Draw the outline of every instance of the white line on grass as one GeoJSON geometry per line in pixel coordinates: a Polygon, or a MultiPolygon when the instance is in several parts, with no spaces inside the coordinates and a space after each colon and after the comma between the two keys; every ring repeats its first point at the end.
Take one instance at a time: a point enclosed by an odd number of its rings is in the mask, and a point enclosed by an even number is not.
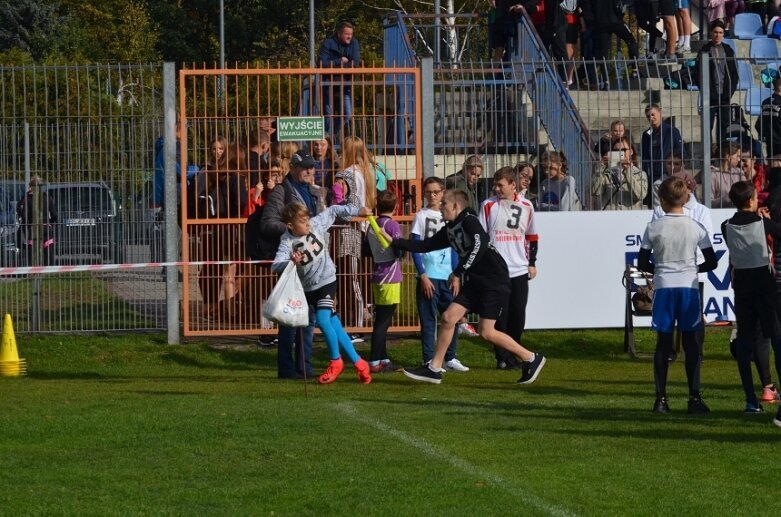
{"type": "Polygon", "coordinates": [[[550,504],[536,496],[527,493],[501,477],[483,470],[472,464],[449,453],[445,453],[426,441],[411,436],[388,425],[377,419],[360,414],[352,404],[346,403],[333,404],[337,410],[359,422],[391,436],[437,460],[445,462],[467,474],[486,480],[514,496],[520,497],[523,502],[549,514],[557,516],[572,516],[576,515],[563,508],[550,504]]]}

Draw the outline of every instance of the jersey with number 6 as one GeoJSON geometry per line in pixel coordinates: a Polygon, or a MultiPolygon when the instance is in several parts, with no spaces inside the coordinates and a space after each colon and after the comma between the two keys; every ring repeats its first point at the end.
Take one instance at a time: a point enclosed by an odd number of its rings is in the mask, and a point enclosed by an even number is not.
{"type": "Polygon", "coordinates": [[[304,259],[296,266],[305,292],[313,291],[336,281],[336,268],[329,254],[329,246],[328,231],[337,217],[341,219],[349,219],[359,213],[359,208],[348,205],[344,206],[336,205],[327,208],[316,216],[310,219],[310,231],[307,235],[299,237],[292,235],[288,230],[282,237],[272,267],[272,271],[279,272],[284,270],[294,251],[301,251],[304,259]]]}
{"type": "Polygon", "coordinates": [[[538,239],[534,223],[534,210],[532,204],[520,195],[516,194],[514,200],[499,200],[496,196],[483,201],[479,215],[480,222],[490,237],[491,242],[505,260],[508,266],[510,277],[514,278],[528,273],[528,268],[535,265],[538,239]]]}

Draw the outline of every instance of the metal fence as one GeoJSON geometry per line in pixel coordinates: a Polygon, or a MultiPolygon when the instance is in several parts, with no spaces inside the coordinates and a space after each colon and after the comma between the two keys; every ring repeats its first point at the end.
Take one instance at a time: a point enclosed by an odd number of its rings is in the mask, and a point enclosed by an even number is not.
{"type": "MultiPolygon", "coordinates": [[[[16,219],[16,206],[32,177],[39,176],[45,181],[50,196],[57,201],[55,233],[59,242],[45,258],[56,264],[88,264],[150,261],[152,249],[159,247],[161,235],[156,229],[152,197],[152,181],[156,140],[162,133],[161,65],[91,65],[87,66],[0,67],[0,170],[2,266],[34,265],[30,245],[32,220],[16,219]]],[[[8,275],[0,279],[0,308],[13,315],[18,331],[83,331],[163,328],[165,300],[159,268],[134,272],[70,273],[30,277],[8,275]]]]}

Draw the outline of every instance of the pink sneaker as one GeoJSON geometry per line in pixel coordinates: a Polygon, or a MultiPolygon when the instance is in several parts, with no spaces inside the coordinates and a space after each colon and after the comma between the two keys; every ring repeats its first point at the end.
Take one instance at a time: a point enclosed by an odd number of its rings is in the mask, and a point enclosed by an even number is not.
{"type": "Polygon", "coordinates": [[[770,403],[776,403],[781,401],[781,395],[773,384],[767,387],[764,387],[760,399],[761,402],[770,403]]]}
{"type": "Polygon", "coordinates": [[[362,384],[367,384],[371,383],[371,375],[370,368],[368,362],[363,359],[361,359],[354,365],[357,372],[359,379],[362,384]]]}

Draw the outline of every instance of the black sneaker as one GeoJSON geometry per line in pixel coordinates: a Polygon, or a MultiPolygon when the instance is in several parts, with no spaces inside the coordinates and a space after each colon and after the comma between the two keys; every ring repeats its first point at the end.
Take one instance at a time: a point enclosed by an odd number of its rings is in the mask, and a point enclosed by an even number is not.
{"type": "Polygon", "coordinates": [[[655,401],[653,408],[653,413],[662,414],[666,414],[670,412],[669,406],[666,397],[658,397],[655,401]]]}
{"type": "Polygon", "coordinates": [[[779,427],[781,427],[781,406],[778,410],[776,415],[773,420],[773,424],[779,427]]]}
{"type": "Polygon", "coordinates": [[[747,402],[744,409],[744,414],[758,414],[764,412],[764,409],[762,405],[758,403],[753,403],[747,402]]]}
{"type": "Polygon", "coordinates": [[[710,413],[710,409],[703,401],[700,397],[694,396],[689,397],[687,413],[690,414],[706,414],[710,413]]]}
{"type": "Polygon", "coordinates": [[[546,362],[546,358],[541,354],[537,353],[533,361],[529,362],[524,362],[521,366],[522,374],[520,378],[517,382],[520,384],[530,384],[534,382],[542,369],[546,362]]]}
{"type": "Polygon", "coordinates": [[[413,369],[404,369],[403,371],[404,375],[414,380],[436,384],[441,384],[442,375],[441,372],[435,372],[430,369],[428,365],[413,369]]]}
{"type": "Polygon", "coordinates": [[[257,345],[261,348],[276,348],[278,343],[278,338],[271,336],[264,335],[259,337],[257,341],[257,345]]]}

